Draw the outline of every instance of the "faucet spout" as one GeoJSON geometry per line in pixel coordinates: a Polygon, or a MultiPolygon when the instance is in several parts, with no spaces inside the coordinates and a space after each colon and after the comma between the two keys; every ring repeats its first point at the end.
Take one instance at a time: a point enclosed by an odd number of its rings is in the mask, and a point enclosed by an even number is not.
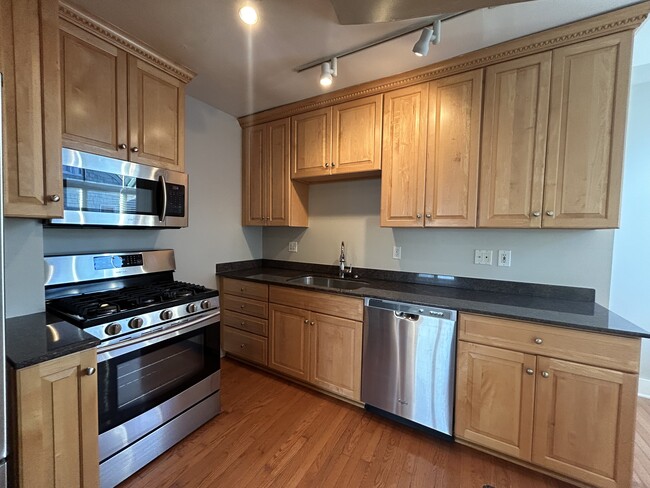
{"type": "Polygon", "coordinates": [[[344,279],[345,275],[345,245],[343,240],[341,243],[341,248],[339,260],[339,277],[344,279]]]}

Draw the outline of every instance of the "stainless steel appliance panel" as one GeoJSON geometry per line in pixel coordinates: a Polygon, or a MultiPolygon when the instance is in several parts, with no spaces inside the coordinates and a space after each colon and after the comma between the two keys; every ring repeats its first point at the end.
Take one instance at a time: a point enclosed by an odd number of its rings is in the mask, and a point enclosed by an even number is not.
{"type": "Polygon", "coordinates": [[[453,431],[453,417],[456,340],[456,312],[454,311],[375,299],[366,299],[364,327],[361,400],[369,405],[451,436],[453,431]]]}
{"type": "MultiPolygon", "coordinates": [[[[5,459],[7,456],[7,441],[6,388],[5,341],[5,279],[4,275],[5,265],[4,228],[4,185],[0,183],[0,488],[6,487],[7,483],[6,466],[5,459]]],[[[4,175],[3,146],[3,121],[2,117],[3,113],[3,76],[0,72],[0,175],[4,175]]]]}

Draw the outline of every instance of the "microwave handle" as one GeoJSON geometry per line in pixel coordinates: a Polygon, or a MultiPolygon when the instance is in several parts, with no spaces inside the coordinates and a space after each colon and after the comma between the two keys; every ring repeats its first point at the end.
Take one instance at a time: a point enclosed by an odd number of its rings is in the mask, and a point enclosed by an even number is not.
{"type": "Polygon", "coordinates": [[[167,212],[168,199],[166,181],[164,175],[160,175],[159,178],[159,186],[161,187],[162,195],[162,206],[159,217],[159,221],[162,222],[165,220],[167,212]]]}

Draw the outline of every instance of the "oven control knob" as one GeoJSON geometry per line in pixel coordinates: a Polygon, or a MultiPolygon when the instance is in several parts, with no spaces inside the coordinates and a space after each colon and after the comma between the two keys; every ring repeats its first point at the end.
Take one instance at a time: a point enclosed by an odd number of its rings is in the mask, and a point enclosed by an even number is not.
{"type": "Polygon", "coordinates": [[[122,326],[118,323],[110,323],[105,329],[105,333],[109,335],[116,335],[120,333],[122,329],[122,326]]]}
{"type": "Polygon", "coordinates": [[[131,319],[128,324],[129,328],[133,329],[137,329],[143,326],[143,319],[139,317],[134,317],[136,318],[131,319]]]}
{"type": "Polygon", "coordinates": [[[186,309],[188,313],[195,313],[197,310],[196,304],[192,303],[190,304],[188,304],[186,309]]]}
{"type": "Polygon", "coordinates": [[[173,318],[173,312],[170,310],[163,310],[160,315],[160,318],[164,320],[168,320],[172,318],[173,318]]]}
{"type": "Polygon", "coordinates": [[[208,300],[202,300],[200,304],[201,308],[205,310],[206,309],[210,308],[210,301],[208,300]]]}

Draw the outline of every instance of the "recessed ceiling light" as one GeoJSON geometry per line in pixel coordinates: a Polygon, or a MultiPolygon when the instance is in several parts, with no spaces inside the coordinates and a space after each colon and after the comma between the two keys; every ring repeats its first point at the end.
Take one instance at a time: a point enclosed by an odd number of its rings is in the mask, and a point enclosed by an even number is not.
{"type": "Polygon", "coordinates": [[[258,16],[257,12],[255,8],[249,5],[242,7],[239,11],[239,16],[242,21],[247,24],[250,25],[256,24],[258,20],[258,16]]]}

